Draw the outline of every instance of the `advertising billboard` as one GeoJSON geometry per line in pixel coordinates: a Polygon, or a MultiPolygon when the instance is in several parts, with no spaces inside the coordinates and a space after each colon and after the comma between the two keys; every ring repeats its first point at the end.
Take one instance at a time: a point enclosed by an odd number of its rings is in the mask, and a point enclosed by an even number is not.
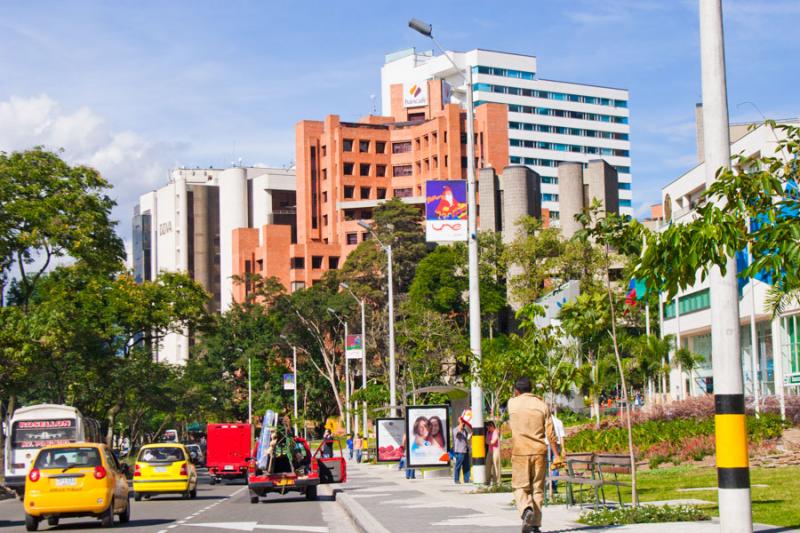
{"type": "Polygon", "coordinates": [[[428,104],[428,86],[427,81],[423,80],[422,81],[406,83],[403,84],[403,105],[405,108],[412,107],[424,106],[428,104]]]}
{"type": "Polygon", "coordinates": [[[467,209],[467,185],[465,180],[428,180],[426,184],[426,205],[425,210],[426,238],[427,242],[443,242],[466,241],[468,236],[467,209]]]}
{"type": "Polygon", "coordinates": [[[449,462],[449,425],[448,408],[445,404],[438,406],[410,406],[406,408],[406,436],[408,445],[406,447],[406,463],[408,468],[448,466],[449,462]]]}
{"type": "Polygon", "coordinates": [[[377,462],[398,462],[403,456],[405,452],[402,444],[405,427],[405,421],[401,418],[384,418],[376,420],[376,424],[377,430],[376,434],[377,462]]]}
{"type": "Polygon", "coordinates": [[[283,375],[283,390],[294,390],[295,386],[294,373],[288,373],[283,375]]]}
{"type": "Polygon", "coordinates": [[[363,356],[363,337],[359,334],[354,335],[347,335],[346,342],[346,359],[361,359],[363,356]]]}

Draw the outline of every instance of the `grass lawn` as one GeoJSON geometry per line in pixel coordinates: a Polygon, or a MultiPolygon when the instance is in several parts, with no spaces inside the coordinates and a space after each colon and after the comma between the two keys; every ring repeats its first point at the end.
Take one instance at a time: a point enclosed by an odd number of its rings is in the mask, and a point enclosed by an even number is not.
{"type": "MultiPolygon", "coordinates": [[[[800,528],[800,467],[783,467],[779,468],[751,468],[751,485],[767,485],[767,487],[751,487],[753,515],[754,522],[781,526],[800,528]]],[[[641,472],[638,477],[639,493],[640,502],[682,499],[696,499],[714,502],[703,508],[713,515],[718,516],[717,495],[715,490],[678,492],[677,489],[712,487],[716,486],[717,478],[715,469],[707,467],[678,466],[641,472]]],[[[607,487],[606,492],[607,501],[616,499],[616,492],[613,487],[607,487]]],[[[630,490],[623,490],[623,501],[630,502],[630,490]]]]}

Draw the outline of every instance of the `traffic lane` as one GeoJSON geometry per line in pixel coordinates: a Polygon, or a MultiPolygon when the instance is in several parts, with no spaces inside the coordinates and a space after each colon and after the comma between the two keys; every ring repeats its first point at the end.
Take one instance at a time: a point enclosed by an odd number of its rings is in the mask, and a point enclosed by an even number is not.
{"type": "MultiPolygon", "coordinates": [[[[211,506],[219,506],[238,490],[247,493],[244,483],[212,486],[206,484],[199,484],[197,498],[185,500],[180,496],[155,496],[148,500],[134,501],[131,494],[131,522],[122,525],[115,516],[114,528],[120,528],[132,531],[155,532],[164,529],[171,531],[177,526],[211,506]]],[[[9,532],[25,531],[24,520],[24,510],[21,500],[5,500],[0,503],[0,527],[4,533],[9,532]]],[[[46,520],[39,523],[39,531],[92,531],[100,528],[100,521],[91,517],[63,518],[58,526],[49,527],[46,520]]]]}
{"type": "Polygon", "coordinates": [[[328,533],[351,533],[357,530],[341,507],[335,502],[335,495],[331,489],[337,485],[320,487],[318,501],[308,501],[304,495],[298,493],[270,494],[260,499],[259,503],[251,503],[249,491],[245,490],[183,524],[178,525],[179,529],[167,529],[166,533],[202,533],[206,531],[262,531],[328,533]]]}

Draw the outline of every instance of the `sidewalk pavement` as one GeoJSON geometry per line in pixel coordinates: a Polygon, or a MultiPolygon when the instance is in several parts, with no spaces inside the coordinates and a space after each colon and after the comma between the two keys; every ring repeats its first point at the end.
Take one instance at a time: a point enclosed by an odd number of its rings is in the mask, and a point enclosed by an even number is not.
{"type": "MultiPolygon", "coordinates": [[[[486,527],[499,533],[520,531],[521,521],[516,511],[511,493],[473,494],[474,485],[456,485],[450,476],[424,479],[406,480],[403,471],[399,471],[395,465],[373,465],[347,462],[347,483],[341,486],[336,497],[356,525],[365,533],[400,533],[430,531],[432,526],[444,532],[450,527],[459,533],[486,533],[486,527]]],[[[577,507],[556,505],[544,507],[542,528],[543,532],[562,532],[579,531],[584,533],[605,531],[609,528],[595,528],[575,522],[582,510],[577,507]]],[[[689,533],[720,533],[718,520],[713,521],[631,525],[614,527],[614,531],[637,533],[673,533],[677,531],[689,533]]],[[[771,526],[757,526],[756,531],[777,533],[790,530],[771,526]]],[[[697,500],[682,500],[668,503],[696,503],[697,500]]]]}

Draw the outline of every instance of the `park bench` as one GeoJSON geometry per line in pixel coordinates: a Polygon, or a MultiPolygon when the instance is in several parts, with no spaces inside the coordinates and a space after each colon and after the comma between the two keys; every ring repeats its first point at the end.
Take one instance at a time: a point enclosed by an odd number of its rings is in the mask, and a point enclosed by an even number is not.
{"type": "Polygon", "coordinates": [[[567,454],[565,463],[566,474],[547,475],[547,488],[551,487],[551,481],[562,481],[566,483],[567,506],[575,505],[575,496],[573,486],[577,484],[582,505],[583,501],[583,485],[593,488],[595,505],[606,505],[605,486],[616,486],[619,506],[623,505],[620,487],[631,486],[631,482],[619,479],[620,474],[627,475],[631,474],[631,463],[629,455],[583,453],[567,454]]]}

